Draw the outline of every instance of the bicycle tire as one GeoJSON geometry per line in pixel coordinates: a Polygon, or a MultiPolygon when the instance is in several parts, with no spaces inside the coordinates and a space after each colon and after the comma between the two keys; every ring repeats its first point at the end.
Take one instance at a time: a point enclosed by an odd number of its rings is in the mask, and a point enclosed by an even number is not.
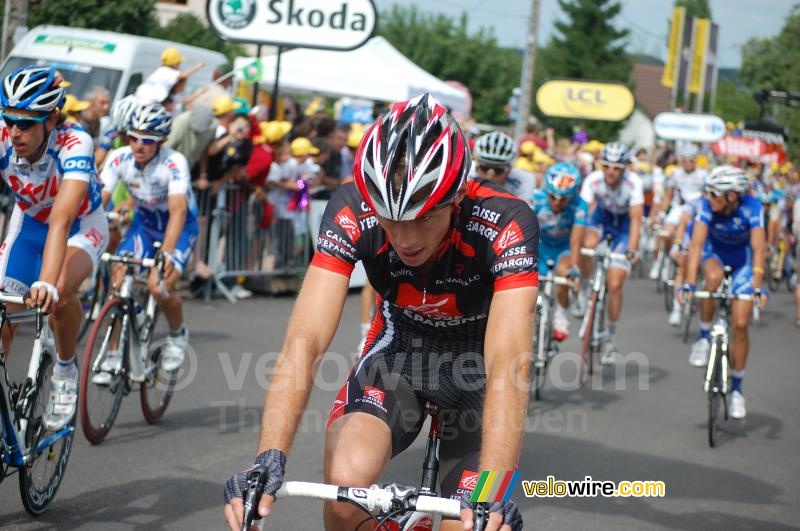
{"type": "MultiPolygon", "coordinates": [[[[67,434],[53,441],[47,449],[34,457],[29,465],[21,468],[19,472],[19,487],[24,509],[33,516],[41,515],[57,493],[65,473],[71,451],[74,434],[74,419],[71,424],[72,430],[67,434]],[[39,469],[44,469],[43,481],[40,488],[37,478],[39,469]]],[[[51,373],[50,368],[54,361],[48,352],[43,352],[36,380],[37,389],[32,397],[32,408],[30,413],[28,426],[25,437],[25,442],[28,447],[42,440],[45,433],[42,426],[42,416],[47,403],[49,392],[42,392],[49,389],[48,377],[51,373]]]]}
{"type": "Polygon", "coordinates": [[[667,264],[663,267],[666,267],[667,273],[666,278],[667,276],[668,281],[659,280],[663,286],[663,291],[665,307],[667,313],[671,312],[674,298],[674,289],[669,283],[669,281],[674,280],[675,272],[674,263],[670,257],[664,257],[667,264]]]}
{"type": "Polygon", "coordinates": [[[120,299],[112,298],[105,303],[93,325],[86,345],[81,367],[79,403],[82,430],[87,440],[93,444],[100,444],[107,435],[113,425],[118,414],[125,391],[126,379],[126,367],[129,349],[129,341],[125,340],[123,347],[123,369],[119,374],[114,375],[109,385],[97,385],[91,381],[93,376],[92,367],[99,351],[113,332],[115,326],[122,326],[123,307],[120,299]],[[100,409],[97,402],[91,399],[96,395],[100,399],[111,398],[106,412],[100,409]]]}
{"type": "Polygon", "coordinates": [[[534,396],[537,401],[542,400],[543,393],[542,391],[545,384],[546,376],[548,365],[547,350],[548,342],[547,337],[549,326],[549,315],[543,315],[543,312],[537,312],[536,325],[536,332],[537,336],[536,341],[536,360],[540,363],[535,363],[534,372],[535,376],[534,385],[534,396]]]}
{"type": "Polygon", "coordinates": [[[720,340],[716,339],[712,344],[709,359],[709,363],[713,363],[711,385],[708,391],[708,438],[709,446],[713,448],[717,445],[719,428],[719,411],[721,403],[725,398],[722,392],[722,384],[720,375],[721,369],[721,357],[723,351],[721,347],[720,340]]]}
{"type": "MultiPolygon", "coordinates": [[[[162,346],[152,349],[148,348],[147,358],[145,362],[145,370],[147,374],[145,381],[141,383],[140,392],[140,399],[143,416],[148,424],[156,424],[164,414],[170,402],[176,382],[176,373],[166,373],[159,368],[159,360],[163,350],[162,346]]],[[[150,326],[149,337],[151,346],[160,313],[157,307],[150,326]]]]}
{"type": "Polygon", "coordinates": [[[596,310],[598,303],[598,293],[593,291],[587,305],[585,317],[585,326],[583,330],[579,371],[580,386],[584,385],[589,374],[593,372],[592,366],[593,362],[592,357],[592,345],[594,322],[596,315],[596,310]]]}
{"type": "Polygon", "coordinates": [[[688,343],[689,338],[691,333],[691,322],[695,312],[694,309],[693,302],[687,302],[686,305],[686,310],[682,309],[682,320],[683,334],[682,341],[684,344],[688,343]]]}

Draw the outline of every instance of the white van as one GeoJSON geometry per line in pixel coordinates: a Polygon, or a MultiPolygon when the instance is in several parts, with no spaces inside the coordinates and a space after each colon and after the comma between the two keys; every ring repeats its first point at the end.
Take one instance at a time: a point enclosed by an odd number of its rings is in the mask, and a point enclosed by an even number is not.
{"type": "Polygon", "coordinates": [[[176,47],[187,60],[181,67],[188,68],[199,62],[205,62],[204,68],[189,78],[184,95],[191,94],[195,89],[212,82],[214,70],[228,62],[223,54],[205,49],[163,40],[97,30],[45,25],[29,30],[11,52],[0,71],[0,80],[16,68],[30,64],[49,64],[59,70],[64,78],[73,83],[68,92],[80,97],[93,86],[102,86],[109,90],[113,101],[134,92],[137,86],[161,64],[161,52],[168,47],[176,47]]]}

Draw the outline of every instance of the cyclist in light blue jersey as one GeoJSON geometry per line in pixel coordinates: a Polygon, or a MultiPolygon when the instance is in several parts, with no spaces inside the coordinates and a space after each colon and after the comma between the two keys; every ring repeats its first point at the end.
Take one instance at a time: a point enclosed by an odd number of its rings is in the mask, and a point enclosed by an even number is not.
{"type": "MultiPolygon", "coordinates": [[[[545,174],[545,190],[535,190],[533,195],[534,209],[538,218],[540,229],[539,260],[539,275],[549,274],[547,261],[552,260],[555,264],[555,274],[579,279],[580,248],[584,237],[588,216],[588,205],[578,194],[581,182],[580,171],[572,163],[557,163],[549,168],[545,174]]],[[[569,301],[568,287],[562,285],[557,288],[558,305],[553,320],[553,337],[558,340],[567,339],[569,331],[569,322],[566,312],[569,301]]]]}
{"type": "MultiPolygon", "coordinates": [[[[761,289],[764,273],[766,250],[763,208],[759,201],[748,194],[748,180],[743,170],[730,166],[721,166],[712,171],[706,182],[705,188],[707,195],[702,201],[694,221],[685,282],[678,295],[682,298],[695,290],[698,269],[702,266],[706,290],[715,291],[723,280],[723,266],[731,266],[734,294],[753,294],[762,306],[766,305],[767,292],[761,289]],[[710,244],[704,248],[706,241],[710,244]]],[[[732,387],[730,413],[733,418],[744,418],[746,414],[745,400],[741,390],[749,344],[748,327],[753,301],[733,300],[732,305],[733,342],[731,347],[732,361],[732,387]]],[[[713,300],[704,300],[701,305],[700,320],[700,336],[693,346],[689,360],[692,365],[700,367],[707,365],[710,351],[710,329],[715,310],[713,300]]]]}

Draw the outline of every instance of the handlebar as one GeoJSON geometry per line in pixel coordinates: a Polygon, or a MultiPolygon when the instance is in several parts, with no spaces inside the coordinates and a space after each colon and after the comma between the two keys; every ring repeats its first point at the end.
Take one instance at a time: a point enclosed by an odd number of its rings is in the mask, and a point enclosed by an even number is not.
{"type": "Polygon", "coordinates": [[[732,294],[715,292],[703,291],[698,291],[693,294],[693,297],[700,299],[727,300],[731,300],[754,301],[755,297],[749,294],[742,294],[736,295],[732,294]]]}
{"type": "Polygon", "coordinates": [[[24,297],[16,295],[11,295],[0,293],[0,303],[4,304],[19,305],[24,305],[24,297]]]}
{"type": "MultiPolygon", "coordinates": [[[[283,483],[276,494],[276,499],[295,497],[302,497],[337,502],[351,502],[372,513],[376,509],[385,514],[397,511],[417,511],[437,514],[451,518],[460,518],[460,500],[418,494],[418,488],[394,484],[382,485],[373,485],[368,488],[357,488],[301,481],[291,481],[283,483]]],[[[251,473],[245,500],[245,510],[241,530],[248,530],[255,516],[257,500],[255,494],[261,491],[265,474],[257,468],[251,473]]]]}
{"type": "Polygon", "coordinates": [[[147,268],[152,268],[158,266],[157,260],[154,258],[139,259],[131,256],[124,256],[116,255],[106,252],[101,255],[100,260],[107,263],[120,263],[125,265],[140,266],[147,268]]]}
{"type": "Polygon", "coordinates": [[[621,253],[611,252],[604,250],[600,250],[588,248],[581,248],[581,254],[588,257],[603,258],[607,256],[614,260],[628,260],[627,255],[621,253]]]}

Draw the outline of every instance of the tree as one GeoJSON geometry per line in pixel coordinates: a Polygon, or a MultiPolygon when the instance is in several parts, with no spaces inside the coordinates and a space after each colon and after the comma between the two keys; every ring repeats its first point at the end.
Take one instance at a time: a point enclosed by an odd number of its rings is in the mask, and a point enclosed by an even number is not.
{"type": "MultiPolygon", "coordinates": [[[[607,81],[629,82],[633,62],[625,51],[629,30],[616,28],[613,24],[614,18],[620,14],[622,6],[617,0],[557,0],[566,19],[555,22],[556,33],[546,47],[540,48],[537,58],[537,80],[540,82],[548,78],[566,78],[607,81]]],[[[610,140],[614,138],[623,123],[613,122],[585,121],[590,136],[610,140]]],[[[555,124],[562,134],[569,134],[571,121],[559,120],[555,124]]]]}
{"type": "Polygon", "coordinates": [[[675,5],[677,7],[685,7],[686,11],[686,18],[692,17],[712,19],[711,11],[708,0],[676,0],[675,5]]]}
{"type": "Polygon", "coordinates": [[[155,0],[30,0],[27,24],[31,27],[42,24],[67,24],[73,27],[90,28],[137,35],[150,35],[158,26],[155,16],[155,0]]]}
{"type": "Polygon", "coordinates": [[[457,22],[443,15],[422,14],[415,6],[405,8],[395,5],[391,11],[381,14],[378,34],[383,36],[402,53],[419,66],[440,79],[458,81],[469,87],[473,97],[473,117],[480,122],[498,124],[508,121],[504,115],[504,108],[514,87],[518,86],[521,67],[521,55],[518,51],[500,48],[492,32],[483,28],[471,36],[467,30],[467,15],[463,14],[457,22]]]}
{"type": "Polygon", "coordinates": [[[726,121],[737,123],[747,120],[757,119],[759,115],[759,108],[751,93],[745,90],[741,90],[729,79],[723,79],[718,82],[715,108],[714,112],[726,121]]]}
{"type": "MultiPolygon", "coordinates": [[[[794,6],[786,20],[780,33],[775,37],[764,39],[750,39],[742,49],[742,61],[741,78],[750,90],[785,90],[796,91],[800,90],[800,22],[800,2],[794,6]]],[[[800,139],[797,135],[800,130],[800,109],[782,106],[777,108],[772,117],[778,123],[788,128],[790,132],[790,149],[795,156],[800,152],[800,139]]]]}
{"type": "Polygon", "coordinates": [[[204,48],[220,52],[226,55],[231,66],[235,57],[247,54],[242,46],[225,42],[212,29],[207,26],[198,18],[189,12],[177,16],[165,26],[154,30],[152,36],[163,39],[204,48]]]}

